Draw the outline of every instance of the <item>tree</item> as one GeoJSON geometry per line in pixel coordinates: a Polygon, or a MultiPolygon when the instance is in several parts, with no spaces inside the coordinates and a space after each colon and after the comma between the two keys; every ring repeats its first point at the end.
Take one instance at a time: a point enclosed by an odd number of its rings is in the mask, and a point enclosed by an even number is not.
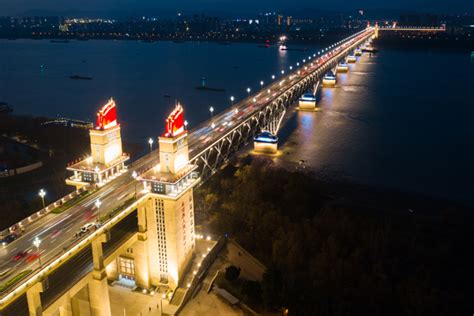
{"type": "Polygon", "coordinates": [[[236,267],[232,265],[226,268],[225,277],[228,281],[233,281],[237,279],[239,277],[241,269],[236,267]]]}

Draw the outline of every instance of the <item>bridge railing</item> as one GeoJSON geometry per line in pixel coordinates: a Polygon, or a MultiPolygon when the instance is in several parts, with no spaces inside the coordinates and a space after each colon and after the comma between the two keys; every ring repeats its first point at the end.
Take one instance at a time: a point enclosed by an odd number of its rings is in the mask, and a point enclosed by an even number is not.
{"type": "MultiPolygon", "coordinates": [[[[220,135],[211,139],[209,143],[198,148],[191,158],[190,163],[202,164],[201,177],[205,176],[203,171],[211,171],[210,175],[220,166],[219,162],[225,161],[229,154],[230,149],[235,151],[233,142],[235,134],[238,133],[237,142],[242,143],[246,143],[251,136],[261,128],[265,121],[261,122],[261,115],[264,110],[276,102],[280,99],[285,99],[285,103],[292,103],[296,93],[290,93],[291,90],[295,91],[295,87],[305,87],[299,92],[303,93],[309,83],[308,77],[318,77],[318,80],[327,70],[336,66],[340,59],[344,58],[350,51],[364,42],[373,32],[372,32],[355,41],[332,57],[323,65],[315,69],[297,81],[289,88],[281,92],[277,92],[277,96],[272,96],[268,101],[258,105],[252,112],[246,115],[244,119],[237,124],[231,129],[220,135]],[[247,139],[241,140],[241,134],[245,134],[247,139]],[[286,98],[285,95],[291,95],[291,98],[286,98]],[[245,133],[244,126],[248,126],[245,133]],[[213,154],[213,149],[216,149],[213,154]]],[[[351,36],[346,42],[367,32],[367,29],[351,36]]],[[[298,69],[281,79],[286,80],[291,76],[295,75],[298,71],[298,69]]],[[[244,105],[253,97],[248,97],[238,104],[244,105]]],[[[261,93],[270,87],[267,86],[258,92],[261,93]]],[[[310,61],[301,66],[309,65],[312,62],[310,61]]],[[[274,81],[272,85],[276,84],[279,81],[274,81]]],[[[207,120],[204,124],[210,124],[207,120]]],[[[314,60],[319,60],[315,56],[314,60]]]]}
{"type": "Polygon", "coordinates": [[[42,266],[36,270],[14,288],[9,292],[3,294],[0,300],[0,310],[2,310],[5,305],[13,301],[24,293],[27,289],[35,284],[35,283],[40,282],[57,268],[67,261],[77,253],[86,247],[95,239],[99,236],[107,232],[128,215],[142,202],[146,195],[142,195],[142,196],[134,200],[133,203],[129,204],[124,208],[119,210],[115,216],[109,219],[93,232],[85,236],[65,249],[59,250],[57,254],[45,262],[44,262],[42,266]]]}
{"type": "Polygon", "coordinates": [[[27,228],[28,225],[50,213],[53,210],[67,202],[75,198],[87,190],[85,187],[74,191],[50,204],[43,208],[20,221],[1,231],[0,232],[0,239],[8,235],[13,233],[21,235],[23,230],[27,228]]]}

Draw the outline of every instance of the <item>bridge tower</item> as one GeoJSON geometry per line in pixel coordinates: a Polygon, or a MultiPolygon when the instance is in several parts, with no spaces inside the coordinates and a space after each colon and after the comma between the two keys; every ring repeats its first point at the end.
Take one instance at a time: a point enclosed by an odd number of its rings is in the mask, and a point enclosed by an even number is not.
{"type": "Polygon", "coordinates": [[[124,163],[130,158],[122,152],[122,144],[120,126],[118,123],[116,113],[116,103],[111,97],[108,102],[97,112],[97,122],[95,127],[89,130],[90,140],[91,155],[84,159],[76,162],[68,166],[67,170],[73,171],[74,175],[66,180],[67,184],[76,186],[79,189],[92,183],[99,185],[103,184],[116,174],[122,172],[125,168],[124,163]]]}
{"type": "Polygon", "coordinates": [[[178,104],[166,121],[166,131],[159,139],[159,147],[160,163],[137,177],[144,183],[145,189],[149,191],[149,198],[146,205],[146,218],[148,234],[148,246],[149,274],[152,285],[166,285],[173,289],[177,287],[191,261],[195,248],[193,193],[193,187],[200,181],[195,166],[189,163],[188,144],[188,135],[185,129],[183,108],[178,104]]]}
{"type": "Polygon", "coordinates": [[[378,22],[375,23],[374,32],[374,37],[376,40],[379,36],[379,27],[378,22]]]}

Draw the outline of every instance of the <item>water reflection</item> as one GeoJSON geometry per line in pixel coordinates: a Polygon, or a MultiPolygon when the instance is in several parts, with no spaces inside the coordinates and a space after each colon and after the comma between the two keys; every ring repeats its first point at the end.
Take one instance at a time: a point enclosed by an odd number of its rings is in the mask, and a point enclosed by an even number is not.
{"type": "Polygon", "coordinates": [[[369,184],[405,191],[413,191],[438,197],[445,197],[474,205],[474,197],[471,193],[471,184],[474,172],[471,162],[474,158],[474,149],[469,145],[474,137],[474,130],[469,118],[474,115],[470,94],[474,79],[466,69],[474,66],[463,54],[414,51],[384,50],[378,56],[361,58],[357,64],[351,64],[348,74],[338,74],[337,88],[321,90],[318,95],[318,104],[323,110],[315,113],[299,112],[295,117],[297,127],[280,147],[285,154],[275,161],[291,168],[300,168],[300,161],[304,159],[306,167],[313,169],[319,177],[369,184]],[[460,79],[455,82],[431,79],[451,76],[460,79]],[[443,99],[437,94],[432,91],[443,91],[443,99]],[[451,67],[454,59],[459,67],[451,67]],[[428,63],[437,67],[422,67],[428,63]]]}

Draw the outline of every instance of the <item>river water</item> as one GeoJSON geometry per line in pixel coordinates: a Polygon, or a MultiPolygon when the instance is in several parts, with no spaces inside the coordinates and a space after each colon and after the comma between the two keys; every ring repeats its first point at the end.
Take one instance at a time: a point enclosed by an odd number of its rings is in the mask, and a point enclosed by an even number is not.
{"type": "MultiPolygon", "coordinates": [[[[319,174],[339,180],[343,179],[451,199],[473,205],[474,151],[474,100],[472,96],[474,63],[468,54],[454,52],[421,50],[399,50],[390,48],[382,51],[374,57],[365,56],[352,66],[348,74],[339,75],[337,88],[321,90],[318,102],[323,111],[315,113],[298,112],[290,123],[293,127],[281,148],[284,154],[279,161],[296,162],[302,160],[319,174]]],[[[177,99],[184,104],[190,128],[210,117],[209,107],[213,106],[217,113],[230,105],[229,99],[232,94],[238,100],[246,95],[246,88],[258,89],[260,80],[269,81],[272,74],[276,74],[309,54],[301,51],[280,51],[277,47],[261,48],[254,44],[178,43],[167,42],[149,43],[126,41],[95,41],[60,43],[45,41],[23,40],[12,41],[0,40],[0,102],[7,102],[13,106],[15,113],[50,116],[62,116],[93,121],[95,110],[112,95],[118,104],[124,139],[145,143],[147,138],[163,132],[165,118],[177,99]],[[209,87],[224,88],[226,92],[203,92],[193,88],[201,83],[203,75],[209,87]],[[93,76],[93,80],[70,80],[69,75],[93,76]]],[[[309,51],[315,51],[318,47],[312,46],[309,51]]]]}

